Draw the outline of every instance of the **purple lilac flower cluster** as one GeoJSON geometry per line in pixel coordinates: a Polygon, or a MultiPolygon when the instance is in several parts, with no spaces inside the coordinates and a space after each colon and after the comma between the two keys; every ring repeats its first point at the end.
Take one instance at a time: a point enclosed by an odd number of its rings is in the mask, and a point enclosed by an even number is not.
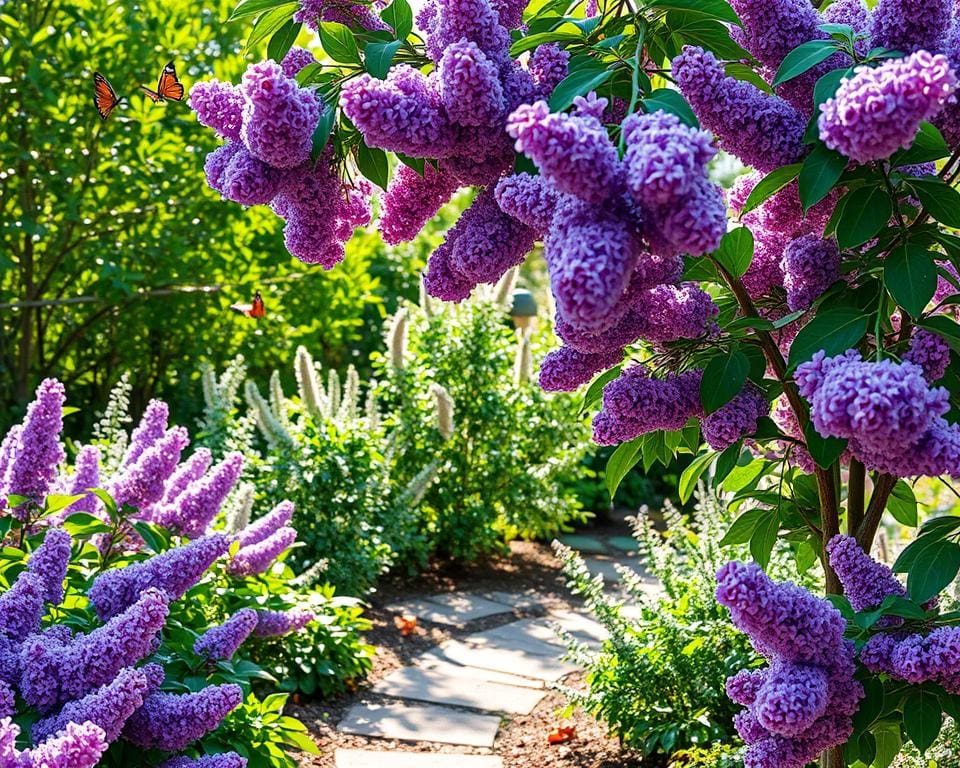
{"type": "Polygon", "coordinates": [[[893,678],[916,685],[925,682],[936,683],[952,694],[960,694],[960,627],[950,626],[935,629],[926,635],[916,634],[879,633],[870,638],[860,651],[860,661],[870,672],[886,674],[893,678]]]}
{"type": "Polygon", "coordinates": [[[283,501],[268,514],[245,528],[237,537],[240,547],[233,556],[228,566],[228,572],[236,576],[247,576],[265,572],[279,556],[293,544],[298,536],[296,531],[290,524],[294,509],[292,502],[283,501]]]}
{"type": "Polygon", "coordinates": [[[770,406],[765,394],[755,385],[749,382],[730,402],[704,417],[701,424],[703,438],[712,449],[722,451],[744,436],[756,432],[758,419],[769,414],[770,406]]]}
{"type": "Polygon", "coordinates": [[[194,652],[213,660],[229,660],[240,646],[250,635],[258,625],[258,617],[256,611],[250,608],[243,608],[222,624],[211,627],[198,638],[194,646],[194,652]]]}
{"type": "Polygon", "coordinates": [[[304,262],[330,268],[343,259],[344,245],[356,227],[369,223],[368,186],[344,187],[327,152],[315,166],[310,159],[314,133],[325,106],[314,91],[299,87],[293,75],[313,58],[301,49],[292,49],[281,64],[270,61],[250,65],[238,86],[213,80],[196,84],[190,93],[190,104],[201,123],[214,129],[228,141],[208,156],[205,167],[209,185],[230,200],[245,205],[270,205],[286,222],[284,233],[287,249],[304,262]]]}
{"type": "Polygon", "coordinates": [[[829,561],[844,588],[844,593],[854,610],[858,612],[868,611],[877,607],[890,595],[906,596],[906,590],[887,566],[873,560],[860,546],[855,539],[849,536],[837,535],[827,545],[829,561]]]}
{"type": "Polygon", "coordinates": [[[257,610],[257,625],[253,633],[256,637],[265,637],[282,636],[300,630],[316,618],[315,614],[309,610],[297,608],[285,611],[257,610]]]}
{"type": "Polygon", "coordinates": [[[161,764],[160,768],[246,768],[248,760],[235,753],[224,753],[215,755],[209,755],[194,759],[185,757],[178,757],[161,764]]]}
{"type": "Polygon", "coordinates": [[[167,751],[177,751],[216,728],[229,713],[241,704],[243,697],[241,687],[231,684],[210,685],[195,693],[177,694],[158,692],[150,694],[126,722],[123,732],[124,740],[146,749],[158,748],[167,751]]]}
{"type": "Polygon", "coordinates": [[[949,394],[945,388],[930,388],[922,367],[910,362],[896,363],[890,360],[875,362],[864,361],[857,351],[850,350],[842,355],[829,358],[821,351],[810,361],[799,366],[795,375],[799,391],[811,403],[811,420],[818,433],[826,437],[840,437],[848,440],[851,453],[870,469],[903,477],[918,475],[960,474],[960,427],[948,424],[942,417],[949,409],[949,394]]]}
{"type": "Polygon", "coordinates": [[[72,540],[69,534],[61,528],[49,528],[46,532],[42,543],[30,556],[27,569],[38,577],[44,589],[43,599],[47,602],[57,606],[62,602],[64,595],[64,582],[71,553],[72,540]]]}
{"type": "Polygon", "coordinates": [[[941,336],[931,331],[921,328],[916,328],[912,333],[907,351],[903,356],[903,360],[919,366],[923,369],[924,377],[930,382],[935,382],[943,377],[950,363],[950,347],[947,341],[941,336]]]}
{"type": "Polygon", "coordinates": [[[717,600],[729,609],[733,623],[748,635],[757,651],[767,658],[769,666],[762,670],[744,670],[728,680],[727,691],[731,699],[746,708],[734,718],[737,731],[748,745],[744,761],[745,768],[803,768],[821,752],[845,742],[853,731],[853,718],[865,693],[861,684],[855,680],[854,643],[844,640],[845,621],[837,609],[794,584],[773,582],[756,564],[730,562],[718,572],[717,600]]]}
{"type": "Polygon", "coordinates": [[[0,718],[0,767],[5,768],[92,768],[98,764],[108,745],[103,729],[89,721],[78,724],[74,722],[67,723],[63,730],[57,732],[33,748],[18,752],[15,745],[21,729],[8,717],[0,718]]]}
{"type": "Polygon", "coordinates": [[[238,480],[243,466],[243,455],[237,452],[227,454],[223,460],[209,472],[194,480],[178,495],[167,503],[155,514],[154,521],[181,535],[192,538],[202,536],[218,513],[228,494],[238,480]]]}

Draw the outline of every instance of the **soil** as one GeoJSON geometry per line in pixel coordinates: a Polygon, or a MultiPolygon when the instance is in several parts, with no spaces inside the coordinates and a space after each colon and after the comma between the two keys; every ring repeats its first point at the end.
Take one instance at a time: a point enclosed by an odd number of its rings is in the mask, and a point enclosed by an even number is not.
{"type": "MultiPolygon", "coordinates": [[[[355,701],[386,702],[390,698],[369,692],[369,687],[398,667],[411,664],[412,659],[441,643],[510,622],[522,617],[543,615],[546,611],[579,607],[579,601],[566,590],[562,573],[549,545],[532,542],[512,542],[509,555],[469,567],[431,569],[412,579],[390,579],[381,584],[367,613],[374,626],[365,639],[377,648],[370,676],[354,693],[316,701],[305,701],[289,706],[290,713],[304,721],[322,752],[319,756],[301,756],[300,765],[310,768],[333,768],[335,748],[468,754],[490,754],[489,750],[420,742],[402,742],[360,737],[338,733],[335,726],[355,701]],[[423,622],[415,633],[404,638],[394,625],[394,616],[384,606],[416,596],[456,591],[480,591],[536,592],[543,598],[540,604],[531,609],[470,622],[464,629],[423,622]]],[[[531,714],[504,719],[493,752],[501,757],[506,768],[657,768],[655,764],[623,751],[616,738],[608,735],[602,725],[580,710],[563,717],[567,701],[561,692],[553,689],[531,714]],[[574,727],[575,737],[567,743],[550,745],[546,736],[560,725],[574,727]]],[[[583,675],[577,672],[562,681],[565,686],[584,688],[583,675]]]]}

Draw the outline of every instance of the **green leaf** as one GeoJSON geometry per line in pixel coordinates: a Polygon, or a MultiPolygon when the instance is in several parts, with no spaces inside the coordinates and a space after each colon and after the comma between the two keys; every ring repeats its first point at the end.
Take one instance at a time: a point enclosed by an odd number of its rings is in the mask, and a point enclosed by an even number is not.
{"type": "Polygon", "coordinates": [[[760,205],[789,184],[799,175],[802,167],[801,162],[781,167],[773,171],[758,182],[749,195],[739,215],[741,217],[760,205]]]}
{"type": "Polygon", "coordinates": [[[758,507],[749,510],[741,515],[733,522],[720,541],[720,546],[727,546],[744,544],[750,541],[758,525],[772,513],[767,509],[758,507]]]}
{"type": "Polygon", "coordinates": [[[915,528],[918,524],[918,511],[917,502],[912,488],[903,480],[898,480],[887,502],[887,508],[895,519],[904,526],[915,528]]]}
{"type": "Polygon", "coordinates": [[[390,69],[395,54],[403,44],[400,40],[382,43],[369,43],[364,50],[366,71],[378,79],[385,79],[390,69]]]}
{"type": "Polygon", "coordinates": [[[839,47],[837,41],[831,40],[812,40],[796,47],[785,56],[771,84],[775,87],[804,73],[821,63],[838,51],[839,47]]]}
{"type": "Polygon", "coordinates": [[[620,444],[608,460],[605,471],[605,484],[611,499],[613,499],[620,484],[626,475],[640,460],[645,435],[628,442],[620,444]]]}
{"type": "Polygon", "coordinates": [[[818,561],[818,555],[816,550],[808,541],[798,542],[795,554],[795,560],[797,569],[800,574],[805,574],[818,561]]]}
{"type": "Polygon", "coordinates": [[[542,32],[520,38],[511,45],[510,52],[511,56],[516,57],[525,52],[533,49],[541,45],[554,42],[573,41],[582,41],[583,37],[581,33],[571,31],[553,30],[554,31],[542,32]]]}
{"type": "Polygon", "coordinates": [[[652,113],[658,110],[675,115],[690,127],[698,129],[700,125],[696,116],[689,104],[679,92],[673,89],[661,88],[651,92],[642,102],[645,112],[652,113]]]}
{"type": "Polygon", "coordinates": [[[914,141],[909,149],[899,151],[892,156],[890,163],[894,170],[903,166],[914,165],[930,162],[949,156],[950,150],[943,136],[935,126],[928,122],[923,122],[914,141]]]}
{"type": "Polygon", "coordinates": [[[818,466],[825,469],[831,466],[843,453],[847,449],[848,440],[831,437],[824,437],[819,434],[811,421],[807,423],[804,432],[804,436],[807,448],[812,457],[818,466]]]}
{"type": "Polygon", "coordinates": [[[754,254],[754,238],[752,232],[747,227],[739,227],[728,232],[724,235],[718,248],[714,255],[715,260],[734,277],[739,278],[746,272],[752,261],[754,254]]]}
{"type": "Polygon", "coordinates": [[[848,163],[846,158],[822,144],[818,144],[805,159],[799,174],[799,193],[804,212],[808,211],[811,207],[825,198],[841,176],[848,163]]]}
{"type": "Polygon", "coordinates": [[[696,457],[685,469],[680,476],[678,489],[680,501],[685,504],[691,497],[702,474],[706,471],[716,458],[717,453],[712,451],[708,451],[696,457]]]}
{"type": "Polygon", "coordinates": [[[284,4],[269,10],[257,19],[250,33],[244,46],[244,51],[249,51],[279,30],[291,19],[299,6],[295,4],[284,4]]]}
{"type": "Polygon", "coordinates": [[[843,208],[836,226],[836,234],[838,243],[842,249],[852,248],[868,241],[879,233],[889,221],[893,211],[891,201],[885,189],[879,186],[863,186],[849,193],[842,200],[843,208]]]}
{"type": "Polygon", "coordinates": [[[613,69],[599,69],[592,67],[574,72],[566,77],[557,85],[552,94],[549,102],[551,111],[556,112],[563,111],[569,107],[577,96],[582,96],[600,86],[613,76],[613,69]]]}
{"type": "Polygon", "coordinates": [[[157,553],[164,551],[164,543],[160,536],[155,532],[154,527],[149,524],[142,521],[133,522],[133,526],[144,541],[147,546],[152,552],[157,553]]]}
{"type": "Polygon", "coordinates": [[[390,26],[394,31],[399,40],[405,40],[410,34],[413,28],[414,18],[413,12],[411,7],[407,0],[394,0],[380,14],[382,20],[390,26]]]}
{"type": "Polygon", "coordinates": [[[319,32],[322,47],[326,54],[336,62],[347,64],[361,64],[360,54],[353,33],[345,25],[335,22],[321,22],[319,32]]]}
{"type": "Polygon", "coordinates": [[[682,10],[739,25],[741,23],[738,16],[729,4],[724,0],[654,0],[647,7],[652,8],[673,9],[682,10]]]}
{"type": "Polygon", "coordinates": [[[288,0],[242,0],[230,15],[227,20],[227,22],[260,14],[261,13],[278,7],[289,6],[291,13],[295,11],[299,4],[288,0]]]}
{"type": "Polygon", "coordinates": [[[888,768],[893,762],[902,749],[902,740],[899,727],[884,727],[873,731],[877,747],[875,761],[871,764],[871,768],[888,768]]]}
{"type": "Polygon", "coordinates": [[[928,213],[936,220],[951,228],[960,228],[960,192],[948,185],[942,180],[934,176],[927,176],[919,178],[913,178],[907,183],[914,191],[928,213]]]}
{"type": "Polygon", "coordinates": [[[921,753],[925,753],[928,748],[932,746],[940,732],[943,718],[940,704],[936,695],[921,688],[917,690],[910,691],[905,697],[903,707],[903,723],[907,735],[921,753]]]}
{"type": "Polygon", "coordinates": [[[701,403],[707,414],[712,413],[730,401],[742,390],[750,370],[750,363],[748,357],[738,350],[733,350],[730,354],[714,357],[706,366],[703,373],[700,394],[701,403]]]}
{"type": "Polygon", "coordinates": [[[869,317],[854,307],[838,307],[821,312],[801,329],[791,346],[789,360],[791,369],[804,362],[811,359],[816,352],[823,350],[827,356],[834,356],[854,347],[863,337],[867,330],[869,317]]]}
{"type": "Polygon", "coordinates": [[[302,23],[295,23],[292,18],[273,34],[268,44],[267,51],[268,58],[272,59],[277,62],[281,62],[285,56],[293,46],[302,28],[302,23]]]}
{"type": "Polygon", "coordinates": [[[713,478],[713,483],[718,484],[724,482],[737,466],[741,456],[742,446],[742,439],[727,448],[718,456],[713,478]]]}
{"type": "Polygon", "coordinates": [[[619,376],[622,369],[622,365],[618,365],[600,374],[592,381],[585,394],[580,410],[580,414],[585,413],[595,403],[600,400],[605,385],[619,376]]]}
{"type": "Polygon", "coordinates": [[[415,170],[420,177],[424,177],[426,164],[425,160],[421,158],[414,158],[399,153],[395,153],[398,160],[409,167],[415,170]]]}
{"type": "Polygon", "coordinates": [[[769,514],[768,518],[759,523],[753,533],[750,540],[750,550],[753,558],[761,568],[766,569],[769,563],[770,557],[777,540],[779,531],[779,520],[777,514],[769,514]]]}
{"type": "Polygon", "coordinates": [[[325,106],[317,126],[312,137],[312,142],[311,159],[315,162],[325,149],[331,135],[336,119],[336,109],[333,107],[325,106]]]}
{"type": "Polygon", "coordinates": [[[44,503],[44,514],[53,514],[67,508],[76,502],[84,498],[87,494],[69,495],[51,494],[46,497],[44,503]]]}
{"type": "Polygon", "coordinates": [[[918,603],[924,603],[938,594],[955,579],[960,571],[960,546],[954,542],[941,539],[926,546],[918,556],[907,574],[907,588],[911,599],[918,603]]]}
{"type": "Polygon", "coordinates": [[[364,142],[357,147],[357,164],[360,171],[365,177],[385,190],[389,182],[389,163],[386,153],[381,149],[368,147],[364,142]]]}
{"type": "Polygon", "coordinates": [[[68,516],[61,526],[74,537],[88,537],[98,533],[107,533],[111,531],[111,528],[94,516],[84,512],[79,512],[68,516]]]}
{"type": "Polygon", "coordinates": [[[938,283],[938,275],[934,255],[921,246],[909,243],[898,246],[884,262],[884,284],[894,300],[914,318],[919,317],[933,297],[938,283]]]}

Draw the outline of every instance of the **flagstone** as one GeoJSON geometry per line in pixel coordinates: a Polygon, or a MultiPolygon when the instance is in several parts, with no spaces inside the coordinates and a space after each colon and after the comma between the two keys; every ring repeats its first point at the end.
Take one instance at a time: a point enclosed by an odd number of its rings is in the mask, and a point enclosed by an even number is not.
{"type": "Polygon", "coordinates": [[[500,723],[500,716],[466,712],[431,704],[391,703],[387,704],[359,703],[350,708],[338,726],[339,731],[351,734],[388,739],[429,742],[492,748],[500,723]]]}
{"type": "Polygon", "coordinates": [[[554,650],[553,656],[533,653],[520,649],[509,649],[490,647],[482,647],[458,641],[451,641],[441,646],[434,652],[438,658],[466,666],[489,669],[498,671],[509,670],[514,673],[548,682],[556,681],[577,670],[576,666],[558,659],[561,654],[554,650]]]}
{"type": "Polygon", "coordinates": [[[381,751],[351,750],[338,749],[335,753],[335,768],[503,768],[502,759],[496,756],[406,752],[393,750],[388,753],[381,751]]]}
{"type": "Polygon", "coordinates": [[[487,599],[479,595],[464,593],[454,593],[436,595],[387,606],[387,610],[393,613],[416,616],[418,619],[451,626],[462,626],[474,620],[500,614],[510,613],[513,609],[506,604],[487,599]]]}

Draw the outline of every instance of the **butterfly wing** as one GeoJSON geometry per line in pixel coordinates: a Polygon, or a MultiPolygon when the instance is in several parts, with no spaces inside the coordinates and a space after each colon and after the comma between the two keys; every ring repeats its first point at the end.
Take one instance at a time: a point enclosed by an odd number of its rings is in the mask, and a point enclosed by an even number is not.
{"type": "Polygon", "coordinates": [[[179,101],[184,98],[184,87],[180,82],[177,76],[174,62],[170,61],[164,67],[158,83],[157,94],[161,98],[179,101]]]}
{"type": "Polygon", "coordinates": [[[254,296],[252,305],[250,309],[249,316],[257,319],[265,317],[266,312],[265,309],[265,304],[259,291],[257,291],[254,296]]]}
{"type": "Polygon", "coordinates": [[[94,86],[95,90],[94,101],[97,110],[102,120],[106,120],[119,103],[119,99],[114,89],[107,79],[100,72],[94,72],[94,86]]]}
{"type": "Polygon", "coordinates": [[[162,100],[162,96],[157,92],[145,86],[139,86],[150,98],[154,103],[158,103],[162,100]]]}
{"type": "Polygon", "coordinates": [[[246,316],[250,316],[253,309],[253,307],[251,304],[241,303],[238,303],[230,305],[230,309],[246,316]]]}

